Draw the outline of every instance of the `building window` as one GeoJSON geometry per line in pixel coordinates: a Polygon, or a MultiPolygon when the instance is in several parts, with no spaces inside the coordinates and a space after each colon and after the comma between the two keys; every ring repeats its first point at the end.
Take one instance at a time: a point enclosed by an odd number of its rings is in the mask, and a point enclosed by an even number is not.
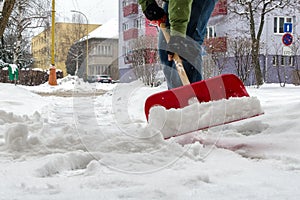
{"type": "Polygon", "coordinates": [[[122,3],[123,8],[124,7],[128,5],[128,4],[127,0],[124,0],[122,3]]]}
{"type": "Polygon", "coordinates": [[[109,67],[108,65],[93,65],[89,66],[89,72],[91,75],[95,75],[106,74],[109,67]]]}
{"type": "Polygon", "coordinates": [[[281,63],[280,61],[281,66],[284,66],[285,64],[285,56],[281,56],[281,63]]]}
{"type": "Polygon", "coordinates": [[[294,57],[292,56],[286,56],[287,64],[289,66],[294,66],[294,57]]]}
{"type": "Polygon", "coordinates": [[[216,37],[216,33],[215,28],[214,26],[208,26],[207,29],[206,37],[208,38],[212,38],[216,37]]]}
{"type": "Polygon", "coordinates": [[[123,25],[123,31],[125,31],[129,29],[129,27],[128,23],[123,23],[122,27],[123,25]]]}
{"type": "Polygon", "coordinates": [[[142,20],[140,17],[139,19],[135,19],[134,27],[140,29],[142,26],[142,20]]]}
{"type": "Polygon", "coordinates": [[[292,17],[274,17],[274,33],[277,34],[284,33],[284,23],[292,23],[292,17]]]}
{"type": "Polygon", "coordinates": [[[113,54],[113,49],[111,45],[101,45],[103,44],[99,45],[98,44],[97,49],[95,47],[96,52],[95,53],[99,56],[112,56],[113,54]]]}
{"type": "Polygon", "coordinates": [[[281,56],[281,63],[279,63],[283,66],[294,66],[294,58],[291,56],[281,56]]]}

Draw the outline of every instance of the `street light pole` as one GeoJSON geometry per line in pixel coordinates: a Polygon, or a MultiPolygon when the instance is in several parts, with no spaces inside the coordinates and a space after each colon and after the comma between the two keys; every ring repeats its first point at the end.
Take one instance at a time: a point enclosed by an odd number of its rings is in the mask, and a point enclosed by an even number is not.
{"type": "Polygon", "coordinates": [[[55,0],[52,0],[52,16],[51,33],[51,43],[52,41],[51,48],[51,65],[50,70],[49,79],[48,81],[49,85],[57,85],[56,73],[55,64],[55,0]]]}
{"type": "Polygon", "coordinates": [[[88,77],[88,71],[89,73],[88,66],[88,56],[89,58],[88,54],[89,52],[89,48],[88,44],[89,45],[88,41],[89,27],[89,23],[88,19],[86,15],[80,11],[75,10],[71,10],[71,12],[79,13],[80,14],[84,16],[86,20],[87,24],[86,23],[87,27],[87,31],[86,46],[86,80],[88,77]]]}
{"type": "Polygon", "coordinates": [[[52,19],[51,34],[51,45],[52,43],[51,48],[51,65],[54,66],[55,66],[55,0],[52,0],[52,19]]]}

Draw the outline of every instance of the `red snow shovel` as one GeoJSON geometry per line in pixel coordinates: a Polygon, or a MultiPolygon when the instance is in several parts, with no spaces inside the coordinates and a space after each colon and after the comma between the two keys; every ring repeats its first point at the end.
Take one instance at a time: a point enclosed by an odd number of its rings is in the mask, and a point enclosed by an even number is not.
{"type": "MultiPolygon", "coordinates": [[[[204,80],[190,84],[187,76],[184,70],[182,62],[179,56],[176,53],[173,58],[176,65],[176,68],[183,84],[183,86],[155,94],[148,97],[145,103],[145,114],[148,121],[150,109],[154,106],[164,106],[167,110],[172,108],[176,109],[180,109],[186,107],[191,103],[189,101],[196,98],[199,102],[206,102],[219,100],[224,99],[228,99],[231,97],[249,97],[244,85],[240,79],[236,76],[232,74],[224,74],[210,79],[204,80]]],[[[158,23],[160,27],[163,32],[167,42],[168,42],[170,38],[169,34],[166,30],[165,23],[158,23]]]]}
{"type": "Polygon", "coordinates": [[[189,105],[189,101],[196,97],[199,102],[207,102],[216,100],[227,99],[231,97],[250,97],[246,90],[241,80],[236,76],[232,74],[224,74],[215,77],[190,84],[158,93],[152,95],[148,97],[145,103],[145,109],[144,107],[146,118],[148,119],[150,109],[154,106],[162,106],[168,109],[174,108],[176,109],[185,107],[189,105]]]}

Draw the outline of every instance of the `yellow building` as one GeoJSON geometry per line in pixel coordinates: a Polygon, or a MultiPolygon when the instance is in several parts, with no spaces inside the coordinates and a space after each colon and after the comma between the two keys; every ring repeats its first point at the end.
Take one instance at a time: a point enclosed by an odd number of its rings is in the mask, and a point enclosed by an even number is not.
{"type": "MultiPolygon", "coordinates": [[[[90,25],[75,23],[61,23],[59,22],[55,24],[55,64],[56,68],[62,70],[64,75],[66,75],[66,67],[65,62],[67,58],[68,52],[72,44],[76,42],[87,35],[87,27],[89,32],[90,33],[101,25],[97,24],[88,24],[90,25]]],[[[35,68],[48,69],[50,68],[51,60],[51,26],[36,36],[32,40],[32,50],[34,61],[35,59],[34,66],[35,68]]]]}

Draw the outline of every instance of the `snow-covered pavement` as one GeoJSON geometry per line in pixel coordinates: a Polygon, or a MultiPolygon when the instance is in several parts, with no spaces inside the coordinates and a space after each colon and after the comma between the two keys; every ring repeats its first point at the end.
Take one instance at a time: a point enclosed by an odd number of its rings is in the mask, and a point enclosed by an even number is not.
{"type": "Polygon", "coordinates": [[[248,92],[259,99],[265,114],[257,117],[166,140],[163,140],[160,131],[147,126],[144,114],[143,107],[146,97],[156,92],[166,89],[165,84],[156,88],[145,87],[139,81],[128,84],[87,84],[70,76],[59,82],[59,86],[51,87],[46,84],[34,87],[16,86],[12,84],[0,84],[0,200],[20,199],[24,200],[57,199],[160,199],[226,199],[231,200],[238,199],[297,200],[300,194],[300,88],[292,85],[282,88],[277,85],[264,85],[259,89],[248,87],[248,92]],[[52,93],[57,92],[73,92],[73,97],[43,96],[34,93],[52,93]],[[103,95],[96,95],[96,91],[108,91],[103,95]],[[75,95],[86,92],[90,95],[75,95]]]}

